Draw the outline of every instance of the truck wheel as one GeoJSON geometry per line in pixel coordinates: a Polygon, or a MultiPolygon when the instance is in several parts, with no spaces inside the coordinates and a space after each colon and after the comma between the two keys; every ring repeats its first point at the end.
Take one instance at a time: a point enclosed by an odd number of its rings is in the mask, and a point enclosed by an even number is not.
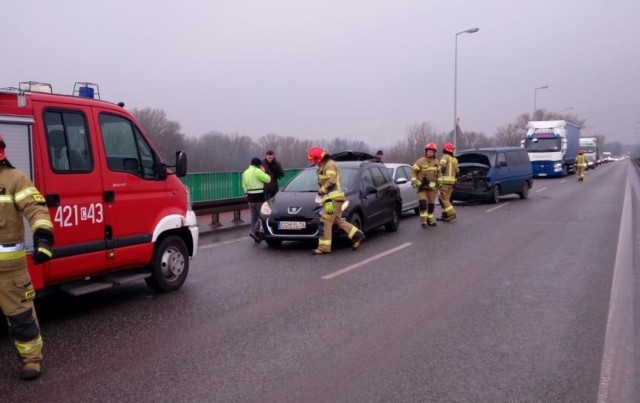
{"type": "Polygon", "coordinates": [[[189,257],[187,248],[183,240],[177,236],[168,236],[159,243],[155,249],[151,266],[152,276],[145,279],[148,286],[155,291],[160,292],[174,291],[180,288],[185,281],[188,273],[189,265],[189,257]]]}
{"type": "Polygon", "coordinates": [[[498,204],[500,200],[500,187],[497,185],[496,185],[492,194],[490,201],[494,204],[498,204]]]}
{"type": "Polygon", "coordinates": [[[519,197],[522,199],[527,199],[529,194],[529,186],[528,182],[525,181],[523,184],[522,191],[518,193],[519,197]]]}

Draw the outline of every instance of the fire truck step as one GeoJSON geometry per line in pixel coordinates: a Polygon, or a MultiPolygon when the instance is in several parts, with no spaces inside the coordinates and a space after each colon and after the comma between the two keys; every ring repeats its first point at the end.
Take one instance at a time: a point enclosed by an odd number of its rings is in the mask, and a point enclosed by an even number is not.
{"type": "Polygon", "coordinates": [[[110,281],[116,285],[121,285],[144,279],[151,276],[151,272],[147,270],[138,270],[136,271],[129,271],[113,273],[106,276],[105,277],[106,280],[110,281]]]}
{"type": "Polygon", "coordinates": [[[100,282],[92,280],[82,280],[64,284],[59,287],[62,291],[72,296],[78,296],[102,290],[107,289],[113,287],[114,284],[110,282],[100,282]]]}

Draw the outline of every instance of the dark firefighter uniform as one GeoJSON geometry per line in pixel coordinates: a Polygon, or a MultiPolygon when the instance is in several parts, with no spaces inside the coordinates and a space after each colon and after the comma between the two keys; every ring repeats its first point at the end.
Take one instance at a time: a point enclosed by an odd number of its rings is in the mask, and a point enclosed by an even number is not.
{"type": "Polygon", "coordinates": [[[437,225],[434,218],[435,202],[437,190],[437,182],[441,175],[441,171],[439,161],[435,158],[436,147],[434,143],[429,143],[425,149],[425,156],[418,159],[412,166],[412,186],[417,189],[417,196],[419,204],[420,220],[423,227],[437,225]],[[429,156],[428,150],[433,150],[433,154],[429,156]]]}
{"type": "Polygon", "coordinates": [[[440,160],[440,166],[442,175],[439,181],[440,187],[440,198],[442,210],[442,214],[439,220],[446,221],[450,221],[456,218],[456,212],[451,202],[451,197],[456,182],[456,178],[459,171],[458,162],[457,160],[453,155],[454,146],[449,143],[444,146],[444,152],[440,160]]]}
{"type": "Polygon", "coordinates": [[[45,200],[25,174],[13,168],[5,156],[5,143],[0,134],[0,308],[7,319],[10,334],[23,361],[23,367],[21,375],[22,379],[34,379],[40,375],[40,365],[42,358],[42,340],[33,301],[35,294],[27,268],[26,255],[24,241],[23,216],[27,219],[34,235],[34,247],[33,258],[35,263],[42,263],[52,258],[51,247],[53,243],[53,227],[45,200]]]}
{"type": "Polygon", "coordinates": [[[363,232],[342,218],[342,207],[345,200],[345,196],[341,186],[340,173],[339,169],[335,161],[331,160],[327,154],[319,147],[312,147],[309,152],[308,159],[318,165],[317,172],[319,189],[320,203],[322,207],[320,214],[319,229],[320,235],[318,247],[311,252],[315,255],[326,254],[331,253],[332,235],[332,228],[334,224],[347,233],[348,238],[353,242],[352,248],[356,251],[365,237],[363,232]]]}
{"type": "Polygon", "coordinates": [[[586,157],[584,154],[583,150],[580,150],[575,162],[578,179],[579,183],[584,181],[585,171],[586,171],[588,162],[586,157]]]}

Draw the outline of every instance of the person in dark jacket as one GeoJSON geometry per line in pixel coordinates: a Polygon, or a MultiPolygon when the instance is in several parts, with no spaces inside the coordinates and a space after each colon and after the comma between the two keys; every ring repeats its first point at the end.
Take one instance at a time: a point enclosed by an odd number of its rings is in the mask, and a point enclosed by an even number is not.
{"type": "Polygon", "coordinates": [[[274,152],[272,150],[268,150],[266,154],[265,158],[262,162],[262,166],[271,179],[269,183],[265,184],[264,191],[264,195],[266,201],[271,198],[279,191],[278,180],[284,176],[284,171],[280,162],[276,160],[274,152]]]}

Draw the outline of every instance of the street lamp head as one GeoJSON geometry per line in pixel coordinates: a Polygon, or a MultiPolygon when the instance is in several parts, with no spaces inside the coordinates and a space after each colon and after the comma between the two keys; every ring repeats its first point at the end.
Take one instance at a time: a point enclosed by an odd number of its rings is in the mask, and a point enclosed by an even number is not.
{"type": "Polygon", "coordinates": [[[470,33],[474,33],[479,31],[479,28],[473,28],[469,29],[463,32],[470,33]]]}

